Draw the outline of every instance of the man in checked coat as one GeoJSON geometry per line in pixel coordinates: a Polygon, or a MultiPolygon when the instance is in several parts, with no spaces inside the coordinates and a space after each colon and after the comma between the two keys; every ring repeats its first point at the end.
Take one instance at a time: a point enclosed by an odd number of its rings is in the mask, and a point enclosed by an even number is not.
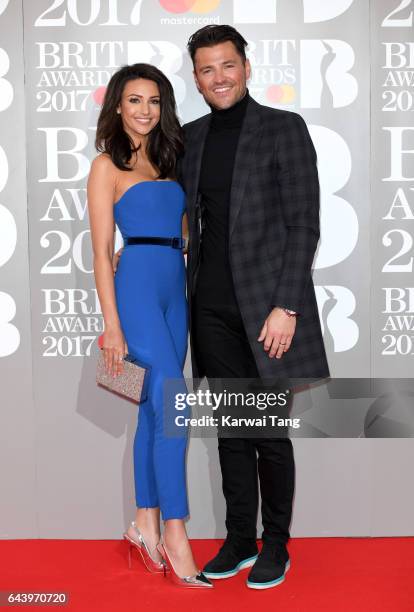
{"type": "MultiPolygon", "coordinates": [[[[250,97],[246,85],[250,75],[250,64],[245,54],[246,41],[233,27],[225,25],[209,25],[192,35],[187,45],[193,62],[196,86],[211,109],[211,113],[185,125],[185,154],[180,165],[180,181],[186,191],[189,234],[188,277],[193,375],[197,378],[297,378],[322,379],[329,375],[311,272],[311,268],[319,237],[319,187],[315,150],[304,121],[299,114],[260,105],[250,97]]],[[[290,438],[219,438],[218,443],[226,508],[227,537],[219,552],[204,568],[205,575],[211,579],[229,578],[245,567],[251,567],[247,580],[247,587],[258,589],[269,588],[281,583],[290,564],[287,547],[294,489],[294,460],[290,438]],[[258,475],[262,500],[263,546],[259,555],[256,542],[256,525],[258,502],[258,475]]]]}

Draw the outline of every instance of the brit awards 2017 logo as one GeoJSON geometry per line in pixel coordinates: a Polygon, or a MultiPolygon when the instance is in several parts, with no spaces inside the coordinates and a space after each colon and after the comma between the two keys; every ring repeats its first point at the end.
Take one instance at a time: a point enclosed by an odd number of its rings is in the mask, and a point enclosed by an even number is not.
{"type": "MultiPolygon", "coordinates": [[[[60,42],[48,41],[36,42],[38,61],[36,68],[40,71],[37,79],[36,108],[37,112],[75,112],[89,110],[91,103],[102,104],[107,82],[118,67],[126,63],[145,62],[150,63],[160,68],[172,82],[178,105],[185,99],[186,88],[184,79],[176,74],[181,70],[183,61],[183,52],[179,46],[167,40],[138,40],[86,41],[66,41],[60,42]]],[[[0,92],[3,85],[0,79],[0,92]]],[[[2,67],[0,54],[0,72],[2,67]]]]}
{"type": "Polygon", "coordinates": [[[298,104],[301,108],[338,108],[348,106],[354,102],[358,94],[358,82],[350,72],[354,64],[355,56],[352,46],[345,41],[329,39],[317,40],[273,39],[262,39],[258,40],[249,40],[248,55],[253,67],[253,72],[250,83],[251,92],[258,101],[265,104],[286,105],[294,106],[298,104]],[[297,93],[298,84],[300,88],[299,97],[297,93]]]}
{"type": "MultiPolygon", "coordinates": [[[[414,43],[401,39],[381,41],[381,86],[379,91],[384,102],[379,104],[382,113],[387,113],[386,118],[381,126],[382,142],[387,153],[386,164],[382,169],[381,204],[383,209],[381,233],[380,237],[384,250],[380,271],[384,276],[382,291],[383,308],[381,312],[381,355],[393,358],[407,356],[411,361],[414,354],[414,322],[412,297],[414,290],[410,285],[414,268],[414,233],[413,229],[414,209],[412,194],[414,187],[409,186],[414,182],[413,162],[414,156],[414,129],[411,124],[412,120],[407,115],[412,114],[414,107],[413,85],[414,81],[414,43]]],[[[412,1],[404,0],[385,16],[381,24],[383,28],[412,28],[414,11],[412,1]]]]}

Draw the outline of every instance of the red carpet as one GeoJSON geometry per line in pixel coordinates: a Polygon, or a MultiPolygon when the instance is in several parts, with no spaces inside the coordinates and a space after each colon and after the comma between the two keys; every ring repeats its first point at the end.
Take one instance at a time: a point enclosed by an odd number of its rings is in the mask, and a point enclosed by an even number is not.
{"type": "MultiPolygon", "coordinates": [[[[414,611],[414,538],[305,538],[291,540],[289,547],[292,565],[284,583],[275,588],[263,591],[249,590],[244,583],[249,570],[244,570],[235,577],[215,582],[215,588],[206,592],[193,589],[180,589],[162,576],[149,574],[135,554],[132,570],[127,567],[126,547],[122,541],[34,540],[0,541],[0,591],[69,592],[70,602],[65,606],[52,606],[56,610],[129,612],[145,610],[149,612],[168,611],[254,611],[345,612],[414,611]]],[[[192,544],[196,559],[200,566],[216,553],[220,540],[193,540],[192,544]]],[[[14,606],[7,609],[18,609],[14,606]]]]}

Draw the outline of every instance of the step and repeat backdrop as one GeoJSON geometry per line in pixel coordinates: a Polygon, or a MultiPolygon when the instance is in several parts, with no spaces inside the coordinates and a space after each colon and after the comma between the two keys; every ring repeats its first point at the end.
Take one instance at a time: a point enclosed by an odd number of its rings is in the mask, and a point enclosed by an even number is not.
{"type": "MultiPolygon", "coordinates": [[[[414,44],[413,40],[414,0],[18,0],[0,0],[0,420],[1,510],[0,537],[118,537],[134,510],[132,447],[138,410],[95,386],[96,342],[104,327],[94,282],[85,184],[93,157],[96,123],[108,80],[120,66],[137,62],[150,62],[163,70],[173,83],[181,122],[197,118],[209,110],[195,88],[185,42],[192,33],[206,24],[233,24],[248,41],[252,73],[248,90],[259,103],[300,113],[306,121],[317,151],[321,190],[321,238],[314,262],[314,281],[332,377],[411,378],[413,373],[414,337],[414,44]]],[[[414,494],[407,484],[414,455],[411,439],[325,439],[295,439],[297,484],[292,536],[413,534],[414,494]]],[[[224,535],[224,512],[216,440],[192,438],[187,459],[191,518],[188,527],[191,537],[212,537],[224,535]]]]}

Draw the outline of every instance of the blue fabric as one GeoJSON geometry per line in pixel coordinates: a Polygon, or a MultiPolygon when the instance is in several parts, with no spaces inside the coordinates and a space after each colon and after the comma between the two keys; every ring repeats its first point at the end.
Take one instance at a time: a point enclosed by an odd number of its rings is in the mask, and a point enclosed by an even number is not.
{"type": "MultiPolygon", "coordinates": [[[[182,379],[182,391],[186,392],[183,370],[187,348],[188,326],[188,316],[185,292],[185,265],[182,250],[160,245],[129,245],[124,247],[115,276],[115,287],[117,306],[122,328],[128,347],[129,353],[151,366],[148,399],[140,406],[137,429],[134,442],[134,470],[136,503],[138,507],[160,507],[163,519],[182,518],[188,515],[185,466],[187,436],[173,437],[164,434],[164,410],[174,411],[175,407],[170,402],[165,407],[163,401],[164,383],[165,379],[182,379]]],[[[131,236],[179,237],[182,233],[182,218],[185,208],[185,195],[179,184],[173,181],[144,181],[134,185],[125,192],[114,206],[114,218],[124,238],[131,236]]]]}

